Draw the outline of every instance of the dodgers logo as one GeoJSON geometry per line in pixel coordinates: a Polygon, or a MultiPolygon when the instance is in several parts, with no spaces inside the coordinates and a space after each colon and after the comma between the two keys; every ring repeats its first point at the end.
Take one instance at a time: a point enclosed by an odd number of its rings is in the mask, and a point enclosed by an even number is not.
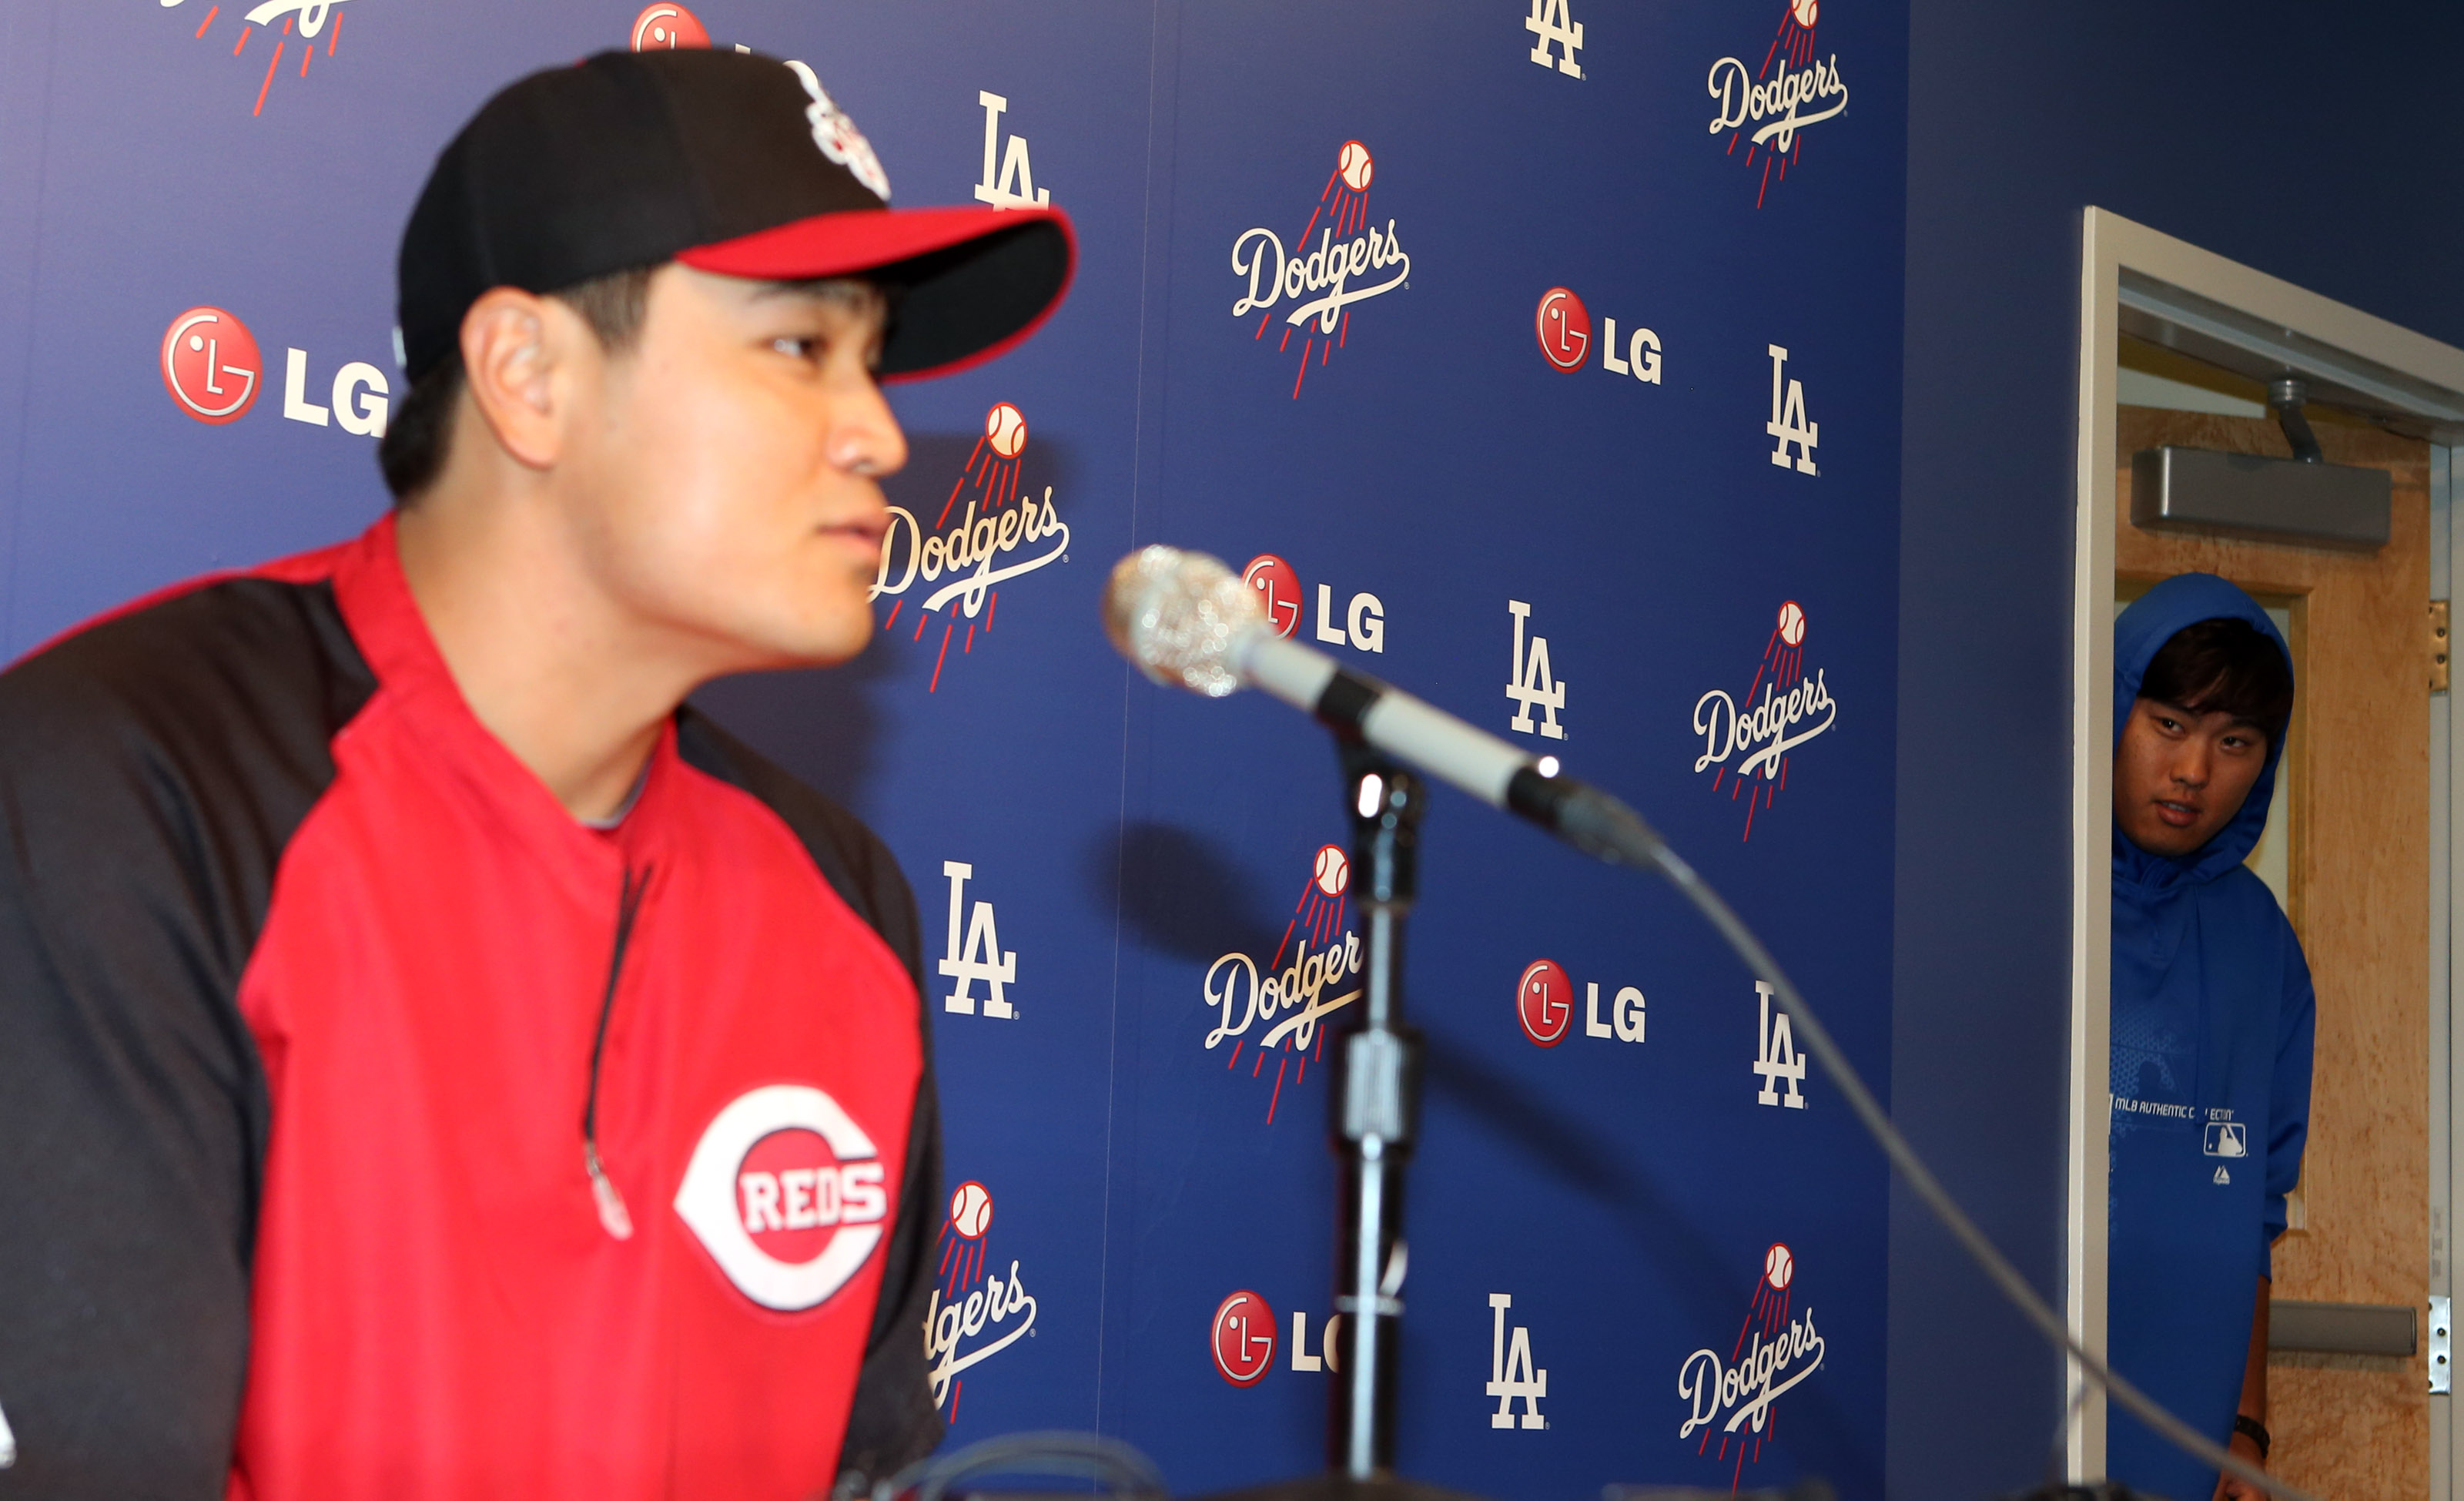
{"type": "Polygon", "coordinates": [[[1408,284],[1411,257],[1400,249],[1393,217],[1381,229],[1370,222],[1368,195],[1375,166],[1370,150],[1357,140],[1344,143],[1315,208],[1288,252],[1273,231],[1258,226],[1240,232],[1231,249],[1231,270],[1246,286],[1230,310],[1235,320],[1261,314],[1252,339],[1262,341],[1279,304],[1290,303],[1277,350],[1287,353],[1292,333],[1304,334],[1304,346],[1290,395],[1296,400],[1313,357],[1320,368],[1347,343],[1351,307],[1408,284]]]}
{"type": "MultiPolygon", "coordinates": [[[[240,58],[262,33],[273,44],[255,92],[253,116],[260,116],[286,55],[297,56],[297,77],[307,78],[322,39],[324,55],[331,59],[338,46],[345,0],[266,0],[233,18],[240,27],[230,55],[240,58]]],[[[225,8],[218,0],[210,0],[194,33],[195,39],[203,42],[225,8]]],[[[175,9],[186,0],[161,0],[163,9],[175,9]]],[[[241,0],[231,0],[235,12],[241,0]]]]}
{"type": "Polygon", "coordinates": [[[1769,806],[1778,791],[1785,790],[1789,757],[1797,747],[1827,733],[1836,723],[1837,707],[1820,668],[1804,676],[1807,615],[1795,601],[1783,602],[1759,667],[1741,700],[1717,688],[1703,695],[1694,705],[1691,727],[1704,745],[1692,767],[1697,774],[1714,767],[1714,791],[1727,782],[1732,802],[1744,793],[1747,803],[1743,839],[1749,839],[1756,808],[1769,806]]]}
{"type": "Polygon", "coordinates": [[[981,1182],[967,1181],[954,1190],[939,1239],[936,1284],[922,1326],[929,1380],[936,1404],[955,1424],[965,1383],[959,1375],[1033,1333],[1038,1312],[1037,1299],[1023,1289],[1019,1258],[1011,1258],[1005,1278],[988,1256],[987,1238],[994,1215],[993,1198],[981,1182]]]}
{"type": "Polygon", "coordinates": [[[1759,68],[1750,73],[1740,58],[1726,55],[1711,65],[1705,87],[1715,108],[1707,128],[1710,135],[1729,134],[1726,153],[1734,158],[1740,139],[1749,143],[1745,162],[1750,169],[1761,158],[1756,208],[1765,202],[1777,166],[1779,181],[1801,160],[1801,133],[1809,126],[1840,115],[1848,105],[1848,93],[1836,54],[1824,59],[1816,56],[1815,28],[1820,0],[1789,0],[1759,68]]]}
{"type": "Polygon", "coordinates": [[[705,1128],[672,1203],[675,1210],[732,1285],[760,1307],[781,1312],[807,1311],[830,1298],[863,1267],[882,1239],[889,1206],[884,1166],[869,1135],[824,1091],[805,1085],[779,1084],[753,1089],[724,1106],[705,1128]]]}
{"type": "Polygon", "coordinates": [[[1698,1349],[1681,1364],[1676,1393],[1689,1410],[1677,1434],[1681,1440],[1701,1431],[1697,1454],[1707,1453],[1716,1429],[1720,1459],[1727,1459],[1731,1439],[1738,1446],[1732,1486],[1749,1458],[1758,1462],[1762,1444],[1771,1431],[1777,1399],[1819,1370],[1826,1353],[1826,1342],[1816,1330],[1810,1303],[1801,1313],[1792,1313],[1793,1283],[1797,1271],[1790,1247],[1775,1242],[1766,1252],[1762,1276],[1756,1283],[1744,1322],[1725,1360],[1713,1348],[1698,1349]]]}
{"type": "Polygon", "coordinates": [[[1337,846],[1326,845],[1318,850],[1284,937],[1264,969],[1248,955],[1228,952],[1211,965],[1203,980],[1203,1000],[1215,1019],[1203,1041],[1210,1052],[1228,1040],[1233,1044],[1224,1068],[1235,1071],[1255,1026],[1261,1029],[1250,1051],[1252,1078],[1260,1078],[1268,1053],[1279,1055],[1265,1119],[1272,1124],[1287,1074],[1297,1066],[1295,1084],[1305,1081],[1309,1065],[1322,1056],[1325,1032],[1318,1023],[1360,997],[1358,983],[1340,988],[1361,972],[1362,957],[1357,935],[1347,928],[1349,859],[1337,846]]]}
{"type": "MultiPolygon", "coordinates": [[[[1021,457],[1027,445],[1028,428],[1018,407],[1002,401],[988,410],[984,430],[929,529],[905,507],[891,505],[875,581],[867,597],[902,596],[920,580],[934,588],[920,601],[912,639],[919,643],[936,615],[943,627],[927,693],[935,692],[950,657],[950,647],[962,623],[959,656],[970,656],[979,631],[989,636],[998,613],[999,585],[1066,560],[1071,532],[1053,511],[1053,487],[1045,485],[1040,499],[1021,482],[1021,457]],[[957,510],[960,496],[972,489],[962,512],[957,510]],[[953,615],[940,613],[954,603],[959,607],[953,615]]],[[[897,597],[882,626],[885,631],[896,628],[905,600],[897,597]]]]}

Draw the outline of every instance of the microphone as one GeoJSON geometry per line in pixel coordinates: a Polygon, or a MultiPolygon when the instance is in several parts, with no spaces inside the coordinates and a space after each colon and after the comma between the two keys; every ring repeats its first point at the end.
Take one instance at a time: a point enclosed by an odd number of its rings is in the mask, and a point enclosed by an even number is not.
{"type": "Polygon", "coordinates": [[[1275,631],[1249,587],[1220,560],[1201,553],[1153,544],[1124,558],[1111,574],[1104,604],[1105,630],[1116,649],[1153,681],[1219,698],[1250,685],[1493,806],[1517,814],[1588,853],[1611,863],[1648,866],[1656,863],[1662,842],[1633,810],[1612,796],[1562,774],[1555,757],[1538,757],[1275,631]]]}

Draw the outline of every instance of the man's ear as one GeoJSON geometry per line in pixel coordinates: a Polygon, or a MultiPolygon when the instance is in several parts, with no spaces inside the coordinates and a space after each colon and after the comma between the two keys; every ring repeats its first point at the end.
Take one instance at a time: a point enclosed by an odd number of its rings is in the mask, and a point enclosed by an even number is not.
{"type": "Polygon", "coordinates": [[[502,285],[482,295],[466,313],[459,332],[467,390],[501,448],[517,462],[533,470],[552,467],[562,453],[571,395],[570,365],[576,351],[572,335],[580,319],[556,299],[502,285]]]}

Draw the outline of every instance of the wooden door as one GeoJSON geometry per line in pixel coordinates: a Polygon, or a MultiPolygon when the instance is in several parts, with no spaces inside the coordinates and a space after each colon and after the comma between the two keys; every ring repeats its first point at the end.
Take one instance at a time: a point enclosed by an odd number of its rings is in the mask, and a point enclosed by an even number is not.
{"type": "MultiPolygon", "coordinates": [[[[2272,419],[2120,408],[2117,583],[2125,593],[2183,571],[2211,571],[2291,611],[2299,700],[2281,774],[2290,779],[2289,916],[2305,947],[2319,998],[2312,1123],[2295,1225],[2276,1248],[2274,1295],[2281,1299],[2422,1306],[2427,1292],[2429,714],[2427,611],[2429,593],[2428,446],[2365,427],[2317,424],[2328,461],[2382,467],[2393,473],[2393,541],[2376,555],[2141,530],[2130,523],[2131,454],[2164,443],[2288,457],[2291,450],[2272,419]]],[[[2333,1497],[2427,1497],[2430,1484],[2425,1358],[2276,1355],[2270,1363],[2273,1469],[2315,1494],[2333,1497]]]]}

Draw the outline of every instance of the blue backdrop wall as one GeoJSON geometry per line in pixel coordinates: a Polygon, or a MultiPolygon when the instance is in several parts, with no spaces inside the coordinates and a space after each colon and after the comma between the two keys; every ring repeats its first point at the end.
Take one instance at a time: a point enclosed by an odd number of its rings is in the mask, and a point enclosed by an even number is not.
{"type": "MultiPolygon", "coordinates": [[[[1922,0],[1911,6],[1901,657],[1894,1026],[1894,1110],[1946,1180],[2050,1297],[2061,1291],[2063,1093],[2067,1072],[2069,766],[2067,742],[2079,214],[2091,203],[2444,341],[2464,342],[2464,202],[2429,164],[2456,160],[2464,126],[2444,101],[2443,68],[2464,44],[2464,19],[2451,7],[2093,3],[2028,11],[1922,0]]],[[[2061,1418],[2060,1367],[1915,1205],[1893,1205],[1889,1490],[1900,1496],[1985,1496],[2037,1483],[2061,1418]]]]}
{"type": "MultiPolygon", "coordinates": [[[[845,670],[715,684],[712,711],[873,822],[901,856],[940,949],[933,986],[955,1211],[942,1232],[935,1387],[960,1439],[1031,1426],[1103,1427],[1145,1446],[1185,1490],[1264,1480],[1319,1463],[1331,1287],[1324,1043],[1357,983],[1337,778],[1323,738],[1267,703],[1169,697],[1128,675],[1094,624],[1109,563],[1151,540],[1208,548],[1244,569],[1286,629],[1616,787],[1648,811],[1770,937],[1878,1087],[1892,1076],[1905,14],[1871,0],[1185,5],[549,1],[519,7],[377,0],[24,0],[0,16],[0,484],[7,553],[0,641],[10,654],[152,586],[340,539],[383,513],[372,445],[400,380],[391,347],[393,251],[402,220],[437,147],[503,81],[610,45],[739,45],[809,62],[879,148],[901,204],[1048,199],[1076,217],[1084,259],[1067,307],[1020,353],[894,398],[913,441],[868,654],[845,670]]],[[[1430,1042],[1427,1129],[1413,1187],[1402,1455],[1415,1473],[1503,1496],[1574,1495],[1615,1479],[1768,1484],[1818,1470],[1852,1497],[1882,1492],[1889,1202],[1881,1167],[1754,985],[1671,901],[1442,794],[1430,816],[1410,1003],[1430,1042]]]]}

